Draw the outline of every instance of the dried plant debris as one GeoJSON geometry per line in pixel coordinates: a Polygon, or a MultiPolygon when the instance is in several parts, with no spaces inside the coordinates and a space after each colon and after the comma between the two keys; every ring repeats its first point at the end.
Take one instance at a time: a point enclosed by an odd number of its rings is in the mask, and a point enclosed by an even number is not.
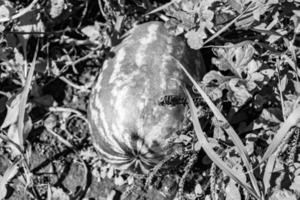
{"type": "MultiPolygon", "coordinates": [[[[70,1],[66,0],[36,0],[22,1],[0,0],[0,199],[17,199],[68,200],[78,199],[169,200],[197,199],[214,200],[244,200],[248,199],[267,200],[300,200],[300,104],[300,71],[299,67],[300,53],[300,1],[296,0],[207,0],[141,0],[137,1],[125,0],[70,1]],[[135,54],[162,58],[161,62],[147,62],[147,60],[137,59],[141,66],[138,72],[145,72],[147,66],[158,65],[147,75],[154,78],[150,85],[157,83],[158,77],[162,77],[163,66],[168,63],[176,69],[166,87],[170,88],[179,83],[176,77],[183,76],[186,83],[178,85],[176,94],[171,92],[148,96],[158,109],[173,110],[180,108],[180,125],[164,143],[176,148],[171,152],[160,152],[167,155],[144,173],[138,174],[118,168],[103,157],[96,146],[88,111],[90,98],[101,99],[91,95],[98,78],[107,79],[103,72],[114,69],[106,66],[107,60],[124,60],[118,53],[118,45],[127,43],[129,47],[122,66],[135,66],[129,61],[135,54]],[[132,45],[140,40],[131,41],[132,28],[144,23],[158,21],[164,26],[165,42],[151,43],[153,37],[141,39],[143,44],[138,48],[132,45]],[[193,62],[194,67],[202,70],[205,63],[207,71],[196,74],[186,70],[187,62],[193,62]],[[180,38],[172,48],[160,48],[165,44],[170,44],[171,36],[180,38]],[[197,60],[182,56],[187,50],[198,54],[197,60]]],[[[112,78],[111,84],[119,85],[130,81],[130,76],[124,68],[120,68],[121,76],[112,78]]],[[[141,118],[153,123],[155,112],[150,116],[149,107],[141,118]]],[[[107,105],[103,105],[96,115],[102,117],[107,105]]],[[[116,117],[113,122],[115,128],[121,123],[116,117]]],[[[146,82],[138,80],[137,90],[146,82]]],[[[133,111],[127,114],[126,119],[135,115],[133,111]]],[[[111,147],[123,146],[112,142],[111,147]]],[[[123,94],[124,90],[119,90],[118,97],[123,94]]],[[[154,123],[165,123],[163,119],[154,123]]],[[[147,29],[139,35],[147,34],[147,29]]]]}

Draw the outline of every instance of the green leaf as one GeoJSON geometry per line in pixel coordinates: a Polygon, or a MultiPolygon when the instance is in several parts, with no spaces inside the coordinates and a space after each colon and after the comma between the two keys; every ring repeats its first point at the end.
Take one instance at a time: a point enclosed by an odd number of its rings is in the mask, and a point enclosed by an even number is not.
{"type": "Polygon", "coordinates": [[[254,54],[255,50],[251,43],[247,42],[241,42],[241,43],[234,45],[231,47],[215,48],[214,51],[218,58],[213,60],[213,63],[221,70],[229,70],[239,77],[242,77],[241,73],[244,72],[248,72],[248,73],[256,71],[259,67],[259,66],[256,62],[252,61],[252,58],[254,54]]]}

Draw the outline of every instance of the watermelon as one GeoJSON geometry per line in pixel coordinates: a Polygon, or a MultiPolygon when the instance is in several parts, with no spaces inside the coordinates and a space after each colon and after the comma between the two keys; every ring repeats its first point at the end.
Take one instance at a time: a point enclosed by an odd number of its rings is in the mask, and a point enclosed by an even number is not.
{"type": "Polygon", "coordinates": [[[104,160],[119,169],[135,173],[146,173],[175,149],[171,139],[176,135],[176,131],[181,129],[185,116],[186,107],[183,105],[169,106],[159,104],[159,100],[167,95],[185,96],[182,87],[186,86],[190,88],[191,84],[179,65],[182,64],[194,77],[196,80],[200,80],[205,71],[200,53],[190,49],[183,38],[172,36],[165,27],[162,22],[154,21],[135,26],[134,28],[124,35],[123,40],[116,46],[111,49],[111,53],[102,66],[102,70],[91,92],[88,114],[92,129],[92,137],[96,148],[104,160]]]}

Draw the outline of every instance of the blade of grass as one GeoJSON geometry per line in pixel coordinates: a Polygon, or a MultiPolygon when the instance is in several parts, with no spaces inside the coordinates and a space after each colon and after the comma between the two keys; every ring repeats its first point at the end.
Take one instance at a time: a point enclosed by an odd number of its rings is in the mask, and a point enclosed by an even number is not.
{"type": "Polygon", "coordinates": [[[16,14],[10,17],[4,17],[0,18],[0,23],[6,22],[8,21],[17,19],[21,17],[25,14],[29,12],[35,5],[36,4],[38,3],[38,0],[35,0],[31,2],[30,5],[29,5],[25,8],[21,10],[16,14]]]}
{"type": "Polygon", "coordinates": [[[279,74],[280,70],[279,69],[281,64],[279,59],[277,56],[275,66],[276,67],[278,82],[277,86],[279,91],[280,100],[282,112],[282,115],[284,119],[285,122],[286,119],[284,113],[286,112],[285,110],[283,96],[283,92],[284,88],[282,86],[282,82],[283,82],[280,76],[280,72],[279,74]]]}
{"type": "Polygon", "coordinates": [[[203,45],[204,45],[211,41],[215,38],[217,37],[226,30],[232,25],[247,12],[248,12],[248,10],[256,3],[251,2],[253,3],[250,3],[240,15],[239,15],[229,23],[213,35],[204,42],[203,45]]]}
{"type": "Polygon", "coordinates": [[[186,88],[184,88],[184,90],[188,98],[188,102],[190,109],[192,120],[194,126],[195,132],[199,142],[200,142],[203,149],[211,160],[223,171],[229,176],[236,182],[242,186],[244,188],[252,195],[257,199],[260,199],[259,194],[252,188],[246,183],[238,177],[235,175],[238,174],[238,173],[228,167],[224,161],[220,158],[219,158],[218,154],[214,151],[212,147],[208,142],[201,127],[197,117],[197,110],[194,104],[191,96],[186,88]]]}
{"type": "Polygon", "coordinates": [[[47,189],[47,200],[52,200],[52,193],[50,184],[48,182],[47,189]]]}
{"type": "Polygon", "coordinates": [[[269,159],[267,164],[265,168],[263,178],[264,194],[267,194],[267,192],[270,186],[271,176],[273,172],[274,167],[276,159],[276,155],[273,154],[269,159]]]}
{"type": "Polygon", "coordinates": [[[171,5],[176,2],[180,2],[180,0],[179,1],[177,0],[171,0],[171,1],[153,10],[145,14],[148,15],[153,14],[162,10],[165,9],[171,5]]]}
{"type": "Polygon", "coordinates": [[[178,60],[174,58],[174,59],[182,69],[193,84],[194,86],[205,101],[208,105],[212,111],[216,118],[224,124],[222,127],[227,133],[231,138],[233,142],[237,148],[237,150],[239,153],[248,172],[251,182],[251,183],[255,190],[258,195],[260,190],[259,191],[258,183],[255,177],[254,176],[253,171],[247,151],[241,140],[235,131],[232,127],[228,122],[227,120],[214,104],[210,99],[208,96],[197,83],[195,80],[178,60]]]}
{"type": "Polygon", "coordinates": [[[24,122],[25,112],[28,95],[30,90],[30,86],[32,81],[33,75],[35,68],[36,59],[37,57],[39,40],[38,39],[33,61],[33,62],[27,75],[27,76],[24,88],[22,94],[19,110],[18,123],[18,130],[20,145],[20,146],[23,152],[24,148],[24,141],[23,136],[24,126],[24,122]]]}
{"type": "Polygon", "coordinates": [[[281,37],[283,37],[283,35],[279,33],[275,32],[277,31],[266,30],[255,28],[250,28],[250,30],[255,31],[260,33],[269,35],[273,35],[281,37]]]}
{"type": "MultiPolygon", "coordinates": [[[[286,137],[289,130],[293,127],[300,123],[300,106],[297,106],[288,117],[286,121],[285,121],[277,132],[273,140],[267,149],[261,161],[258,165],[259,165],[267,160],[276,150],[283,141],[288,141],[288,138],[284,138],[286,137]]],[[[291,136],[291,135],[292,134],[288,135],[291,136]]]]}

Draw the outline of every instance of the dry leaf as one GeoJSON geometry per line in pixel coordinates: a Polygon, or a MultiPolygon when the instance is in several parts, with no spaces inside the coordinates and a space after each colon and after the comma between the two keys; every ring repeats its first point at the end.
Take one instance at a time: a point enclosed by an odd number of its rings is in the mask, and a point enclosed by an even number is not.
{"type": "Polygon", "coordinates": [[[18,118],[19,112],[19,106],[21,101],[22,93],[19,93],[10,99],[11,103],[10,102],[8,106],[7,104],[7,113],[4,121],[2,125],[1,126],[2,129],[7,127],[14,123],[16,123],[18,118]]]}
{"type": "Polygon", "coordinates": [[[63,0],[50,0],[50,3],[49,14],[52,18],[53,19],[54,19],[60,16],[63,12],[64,8],[66,5],[65,6],[65,1],[63,0]]]}
{"type": "Polygon", "coordinates": [[[110,180],[112,178],[114,174],[114,170],[113,167],[110,167],[106,175],[107,175],[107,176],[110,180]]]}
{"type": "Polygon", "coordinates": [[[194,29],[190,31],[185,34],[186,39],[187,37],[187,42],[189,46],[193,49],[197,49],[196,50],[200,49],[203,45],[203,39],[207,38],[207,36],[203,29],[202,31],[201,29],[195,30],[194,29]]]}
{"type": "Polygon", "coordinates": [[[198,183],[195,187],[195,193],[196,195],[200,195],[203,194],[203,190],[200,184],[198,183]]]}
{"type": "Polygon", "coordinates": [[[239,188],[238,188],[236,183],[231,179],[230,180],[227,186],[226,187],[226,200],[241,200],[241,195],[239,191],[239,188]]]}
{"type": "Polygon", "coordinates": [[[174,142],[177,143],[182,143],[186,145],[190,142],[191,142],[192,138],[186,135],[181,135],[177,138],[176,138],[174,142]]]}
{"type": "MultiPolygon", "coordinates": [[[[40,12],[39,14],[38,10],[32,10],[23,15],[19,20],[19,22],[16,27],[15,26],[16,31],[28,33],[28,34],[18,34],[18,38],[21,40],[23,47],[24,48],[27,44],[27,42],[29,38],[32,34],[30,34],[32,32],[38,33],[39,32],[45,32],[45,28],[43,22],[42,23],[40,12]]],[[[34,34],[34,36],[43,36],[43,34],[34,34]]]]}
{"type": "Polygon", "coordinates": [[[269,198],[269,200],[297,200],[297,198],[295,194],[290,191],[284,189],[282,190],[278,190],[273,193],[269,198]]]}
{"type": "Polygon", "coordinates": [[[8,18],[12,16],[12,15],[15,11],[15,10],[10,2],[6,0],[1,0],[0,3],[0,20],[4,18],[8,18]]]}
{"type": "Polygon", "coordinates": [[[207,85],[208,84],[212,82],[216,85],[220,85],[228,80],[229,80],[229,78],[221,74],[219,71],[212,70],[205,74],[205,76],[203,78],[202,82],[207,85]]]}
{"type": "Polygon", "coordinates": [[[232,92],[231,95],[228,95],[229,99],[232,101],[233,105],[239,107],[245,104],[252,96],[248,91],[244,84],[238,79],[236,78],[234,78],[230,80],[228,84],[229,88],[231,91],[232,92]]]}
{"type": "MultiPolygon", "coordinates": [[[[13,123],[15,124],[10,125],[8,130],[7,133],[8,138],[14,142],[18,145],[22,144],[21,143],[19,138],[18,131],[17,123],[13,123]]],[[[9,142],[7,146],[9,146],[10,147],[12,156],[14,157],[21,154],[21,153],[18,148],[14,145],[10,143],[9,142]]]]}
{"type": "Polygon", "coordinates": [[[81,29],[81,32],[88,36],[89,40],[95,43],[98,43],[98,39],[101,37],[100,32],[99,25],[98,27],[95,23],[95,25],[90,25],[85,27],[81,29]]]}
{"type": "Polygon", "coordinates": [[[18,168],[19,161],[18,161],[13,164],[6,170],[4,174],[0,179],[0,198],[1,200],[5,198],[7,191],[7,190],[6,186],[9,182],[18,172],[19,166],[18,168]]]}
{"type": "Polygon", "coordinates": [[[44,73],[46,71],[47,67],[47,60],[43,58],[39,57],[36,61],[35,66],[35,71],[40,73],[44,73]]]}
{"type": "Polygon", "coordinates": [[[61,188],[51,187],[52,195],[52,196],[51,200],[70,200],[70,198],[61,188]]]}
{"type": "Polygon", "coordinates": [[[126,181],[121,177],[123,176],[118,176],[114,178],[114,183],[118,186],[120,186],[126,183],[126,181]]]}
{"type": "Polygon", "coordinates": [[[260,116],[260,119],[262,119],[269,123],[271,123],[280,124],[281,122],[282,116],[279,115],[281,115],[281,111],[280,108],[269,108],[267,109],[263,109],[263,110],[260,116]]]}
{"type": "Polygon", "coordinates": [[[291,186],[290,184],[290,189],[299,194],[300,194],[300,164],[298,163],[296,163],[295,166],[297,170],[294,172],[294,176],[291,186]]]}

